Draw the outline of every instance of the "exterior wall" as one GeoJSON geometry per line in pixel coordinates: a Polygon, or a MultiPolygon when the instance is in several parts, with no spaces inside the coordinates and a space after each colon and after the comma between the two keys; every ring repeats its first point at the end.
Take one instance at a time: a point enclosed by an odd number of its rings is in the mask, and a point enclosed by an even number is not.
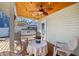
{"type": "MultiPolygon", "coordinates": [[[[47,41],[48,41],[53,44],[58,41],[61,42],[65,42],[65,43],[69,41],[69,40],[74,38],[75,37],[79,38],[79,3],[77,3],[73,5],[68,7],[61,10],[46,17],[41,20],[46,20],[46,25],[47,23],[46,28],[47,26],[46,31],[47,29],[46,33],[47,31],[47,41]]],[[[78,48],[76,54],[79,55],[78,50],[79,52],[79,50],[78,48]]],[[[79,48],[79,45],[78,46],[79,48]]]]}

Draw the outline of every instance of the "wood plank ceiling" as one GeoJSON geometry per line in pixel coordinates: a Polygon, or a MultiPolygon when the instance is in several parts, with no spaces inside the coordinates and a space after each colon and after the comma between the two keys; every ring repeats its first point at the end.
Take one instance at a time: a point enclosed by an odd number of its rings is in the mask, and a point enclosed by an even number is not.
{"type": "Polygon", "coordinates": [[[18,2],[14,3],[16,4],[16,12],[17,16],[20,16],[28,18],[33,18],[37,20],[38,20],[48,15],[53,13],[62,9],[75,3],[76,2],[18,2]],[[46,15],[42,13],[44,12],[37,11],[41,8],[39,7],[41,4],[42,8],[43,9],[49,14],[46,15]]]}

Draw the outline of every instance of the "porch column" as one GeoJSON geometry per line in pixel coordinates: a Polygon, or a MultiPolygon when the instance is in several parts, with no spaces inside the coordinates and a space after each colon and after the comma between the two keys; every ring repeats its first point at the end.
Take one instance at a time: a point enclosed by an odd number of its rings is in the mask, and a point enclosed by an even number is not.
{"type": "MultiPolygon", "coordinates": [[[[10,2],[10,52],[14,52],[14,12],[15,14],[14,9],[14,2],[10,2]]],[[[12,54],[11,53],[11,55],[12,55],[12,54]]]]}
{"type": "Polygon", "coordinates": [[[41,25],[39,21],[37,23],[37,32],[41,32],[41,25]]]}

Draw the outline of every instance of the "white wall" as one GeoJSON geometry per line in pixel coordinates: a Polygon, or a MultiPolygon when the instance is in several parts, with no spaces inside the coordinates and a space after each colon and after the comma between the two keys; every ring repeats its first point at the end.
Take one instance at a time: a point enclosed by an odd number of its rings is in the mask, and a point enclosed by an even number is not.
{"type": "MultiPolygon", "coordinates": [[[[55,42],[59,41],[64,42],[68,42],[69,40],[75,38],[73,37],[77,37],[78,38],[78,42],[79,40],[79,3],[77,3],[73,5],[63,9],[48,16],[42,19],[42,20],[46,20],[46,33],[47,31],[46,36],[47,34],[46,38],[47,36],[47,41],[48,41],[53,44],[55,44],[55,42]]],[[[74,54],[79,56],[79,42],[78,44],[78,45],[76,49],[74,50],[74,54]]]]}
{"type": "Polygon", "coordinates": [[[46,20],[47,26],[47,39],[50,43],[54,43],[55,41],[68,42],[70,38],[71,39],[74,37],[79,37],[79,3],[77,3],[73,5],[63,9],[48,16],[42,19],[42,20],[46,20]]]}

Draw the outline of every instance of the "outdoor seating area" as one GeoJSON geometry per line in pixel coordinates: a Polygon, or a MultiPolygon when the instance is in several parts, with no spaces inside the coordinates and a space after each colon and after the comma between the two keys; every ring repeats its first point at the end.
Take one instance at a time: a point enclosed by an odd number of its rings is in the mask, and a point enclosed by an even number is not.
{"type": "Polygon", "coordinates": [[[7,2],[0,2],[0,56],[73,56],[71,55],[78,56],[79,54],[79,23],[79,2],[7,2]]]}

